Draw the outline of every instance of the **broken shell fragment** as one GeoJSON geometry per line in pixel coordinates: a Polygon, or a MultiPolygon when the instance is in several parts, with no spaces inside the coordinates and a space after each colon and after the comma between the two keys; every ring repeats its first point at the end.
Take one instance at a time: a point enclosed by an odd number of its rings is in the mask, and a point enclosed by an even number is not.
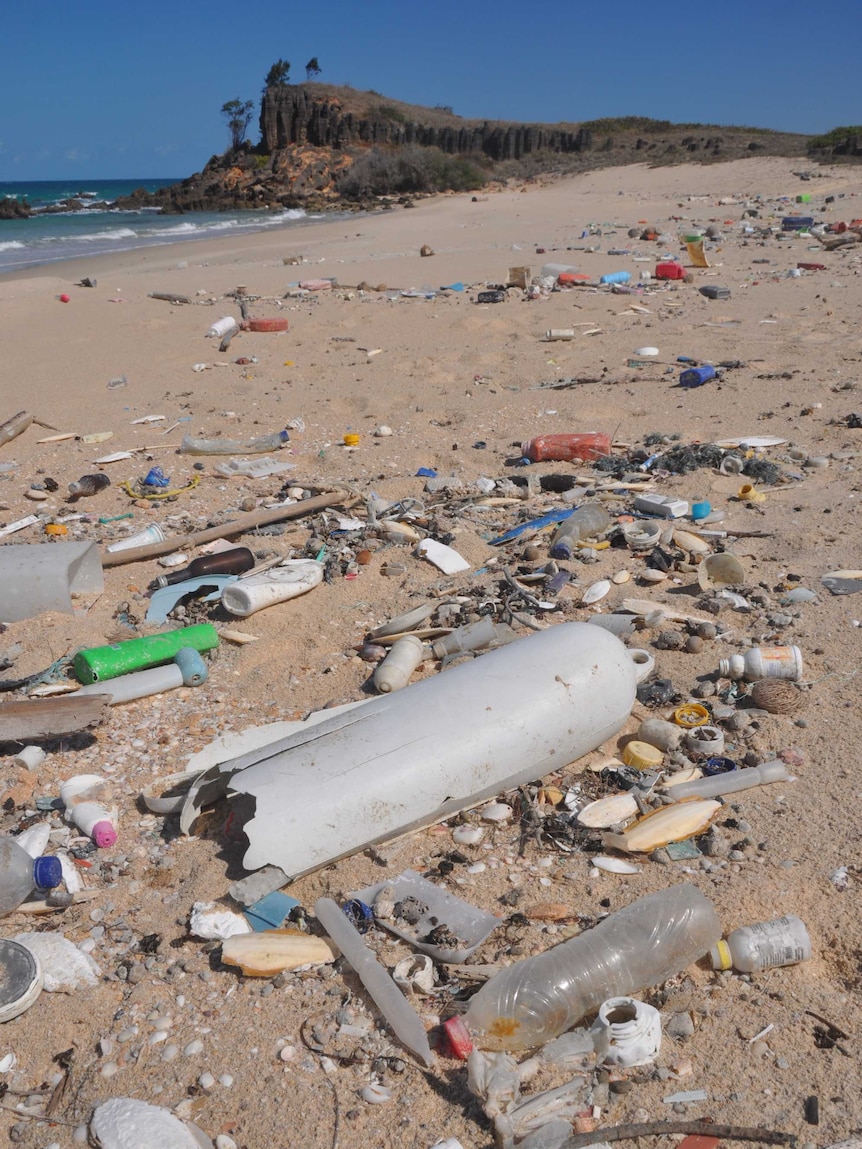
{"type": "Polygon", "coordinates": [[[630,853],[649,853],[672,842],[683,841],[706,831],[721,808],[721,803],[711,799],[684,801],[672,806],[663,807],[640,819],[621,833],[608,833],[603,836],[603,845],[630,853]]]}
{"type": "Polygon", "coordinates": [[[681,530],[673,530],[673,541],[680,549],[692,554],[709,554],[711,549],[708,543],[702,538],[689,532],[681,530]]]}
{"type": "Polygon", "coordinates": [[[592,802],[579,811],[577,818],[578,823],[584,827],[606,829],[624,822],[638,814],[637,802],[631,793],[627,792],[602,798],[592,802]]]}
{"type": "Polygon", "coordinates": [[[602,579],[588,587],[583,596],[581,604],[590,605],[599,601],[605,597],[609,592],[612,584],[609,579],[602,579]]]}
{"type": "Polygon", "coordinates": [[[538,921],[547,921],[551,922],[562,921],[572,917],[573,913],[572,907],[564,903],[556,902],[544,902],[534,904],[524,909],[525,916],[531,920],[538,921]]]}
{"type": "Polygon", "coordinates": [[[453,831],[453,841],[460,845],[475,845],[479,844],[484,836],[485,832],[483,828],[469,824],[464,824],[456,827],[453,831]]]}
{"type": "Polygon", "coordinates": [[[336,955],[330,943],[325,939],[309,935],[298,930],[280,929],[230,937],[224,943],[222,949],[222,962],[240,967],[242,974],[255,977],[269,977],[286,970],[293,970],[302,966],[328,964],[335,961],[336,955]]]}
{"type": "Polygon", "coordinates": [[[640,572],[639,577],[643,582],[652,583],[657,583],[665,581],[668,576],[666,572],[651,568],[647,568],[640,572]]]}
{"type": "Polygon", "coordinates": [[[615,858],[608,856],[600,855],[592,858],[591,863],[595,868],[607,872],[622,874],[635,874],[641,872],[641,867],[624,859],[615,858]]]}
{"type": "Polygon", "coordinates": [[[501,823],[509,820],[513,815],[512,807],[504,803],[491,803],[481,809],[480,814],[484,821],[501,823]]]}

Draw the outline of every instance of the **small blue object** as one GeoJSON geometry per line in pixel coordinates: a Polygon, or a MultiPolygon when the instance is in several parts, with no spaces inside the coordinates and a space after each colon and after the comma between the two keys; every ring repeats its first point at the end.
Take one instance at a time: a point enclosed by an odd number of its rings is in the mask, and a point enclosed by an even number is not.
{"type": "Polygon", "coordinates": [[[711,505],[707,500],[691,503],[691,516],[694,521],[698,521],[706,518],[711,512],[711,505]]]}
{"type": "Polygon", "coordinates": [[[41,856],[34,860],[33,870],[34,884],[41,889],[52,889],[58,886],[62,880],[62,869],[59,857],[53,856],[41,856]]]}
{"type": "Polygon", "coordinates": [[[416,477],[431,478],[437,478],[437,471],[431,468],[420,467],[416,473],[416,477]]]}
{"type": "Polygon", "coordinates": [[[159,465],[150,469],[143,481],[143,485],[151,487],[164,488],[168,487],[170,482],[170,478],[165,476],[163,470],[159,465]]]}
{"type": "Polygon", "coordinates": [[[631,273],[627,271],[619,271],[602,275],[599,281],[600,284],[625,284],[629,282],[631,278],[631,273]]]}
{"type": "Polygon", "coordinates": [[[441,287],[439,290],[444,291],[450,291],[463,292],[465,288],[463,283],[459,281],[452,284],[441,287]]]}
{"type": "Polygon", "coordinates": [[[242,910],[244,915],[254,931],[259,932],[281,927],[289,914],[293,909],[301,904],[298,900],[279,891],[275,891],[242,910]]]}
{"type": "Polygon", "coordinates": [[[681,356],[683,355],[677,357],[676,361],[680,363],[689,364],[694,365],[696,361],[694,358],[687,356],[681,356]]]}
{"type": "Polygon", "coordinates": [[[365,934],[374,922],[374,916],[372,908],[358,899],[352,899],[344,904],[342,908],[343,912],[360,934],[365,934]]]}
{"type": "Polygon", "coordinates": [[[208,671],[206,663],[201,655],[196,649],[189,647],[180,648],[173,660],[182,673],[183,684],[188,687],[194,687],[202,685],[208,677],[208,671]]]}
{"type": "Polygon", "coordinates": [[[737,763],[731,759],[724,757],[712,757],[707,759],[702,768],[705,775],[709,777],[734,771],[738,769],[737,763]]]}
{"type": "Polygon", "coordinates": [[[706,382],[716,377],[716,372],[714,367],[708,364],[702,366],[691,368],[681,373],[679,380],[680,387],[692,388],[701,386],[706,382]]]}
{"type": "Polygon", "coordinates": [[[494,539],[489,540],[489,545],[496,546],[515,539],[528,530],[537,529],[558,523],[570,516],[575,508],[566,507],[549,512],[545,515],[528,521],[494,539]]]}

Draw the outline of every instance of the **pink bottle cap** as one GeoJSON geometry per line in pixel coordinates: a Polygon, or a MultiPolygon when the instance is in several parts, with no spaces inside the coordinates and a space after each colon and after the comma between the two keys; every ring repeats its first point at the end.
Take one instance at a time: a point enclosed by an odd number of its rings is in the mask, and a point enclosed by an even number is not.
{"type": "Polygon", "coordinates": [[[92,838],[98,848],[109,848],[115,844],[117,839],[117,833],[110,821],[104,820],[95,824],[92,831],[92,838]]]}

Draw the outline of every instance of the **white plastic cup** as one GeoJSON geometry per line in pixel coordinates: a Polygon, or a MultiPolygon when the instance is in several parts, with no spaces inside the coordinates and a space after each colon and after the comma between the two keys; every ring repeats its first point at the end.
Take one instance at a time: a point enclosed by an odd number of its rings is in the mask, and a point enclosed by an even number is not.
{"type": "Polygon", "coordinates": [[[137,534],[113,543],[106,548],[107,553],[113,553],[165,541],[166,537],[161,527],[157,524],[153,524],[137,534]]]}
{"type": "Polygon", "coordinates": [[[29,771],[35,771],[41,764],[47,756],[44,750],[37,746],[33,745],[29,745],[22,748],[12,759],[14,765],[25,768],[29,771]]]}

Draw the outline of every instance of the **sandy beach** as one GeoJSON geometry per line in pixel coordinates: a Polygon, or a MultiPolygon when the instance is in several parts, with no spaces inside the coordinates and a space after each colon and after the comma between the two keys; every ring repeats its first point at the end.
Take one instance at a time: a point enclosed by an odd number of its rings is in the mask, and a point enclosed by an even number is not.
{"type": "MultiPolygon", "coordinates": [[[[399,1046],[345,962],[270,979],[247,978],[220,964],[218,947],[188,935],[188,916],[195,901],[236,909],[227,894],[246,844],[225,825],[226,804],[204,813],[190,838],[139,802],[141,788],[184,769],[189,758],[218,735],[369,697],[372,666],[355,652],[370,629],[430,598],[501,599],[501,568],[540,570],[548,561],[546,533],[537,538],[540,558],[524,559],[524,540],[498,550],[487,541],[527,518],[565,505],[552,493],[485,507],[425,494],[419,467],[462,480],[597,472],[562,462],[513,467],[522,443],[544,433],[604,430],[623,453],[628,448],[767,436],[783,440],[762,454],[786,475],[753,504],[736,498],[745,477],[711,468],[655,475],[655,492],[713,504],[747,573],[745,609],[715,614],[722,636],[691,652],[652,645],[673,623],[634,636],[685,699],[729,657],[755,644],[800,646],[806,708],[794,716],[764,714],[726,736],[746,765],[783,756],[796,780],[731,796],[715,827],[723,852],[665,864],[642,858],[638,874],[599,873],[585,854],[530,841],[519,855],[520,824],[459,817],[314,872],[286,889],[306,907],[415,868],[502,920],[470,962],[503,967],[649,892],[690,880],[713,901],[724,930],[796,913],[812,935],[811,961],[749,975],[712,973],[705,960],[643,999],[691,1020],[690,1033],[665,1036],[657,1071],[623,1071],[633,1081],[597,1094],[599,1126],[687,1118],[784,1131],[816,1147],[858,1136],[862,1112],[854,1071],[862,1023],[858,897],[859,600],[821,587],[824,573],[860,567],[856,506],[862,433],[846,421],[859,407],[861,247],[827,252],[814,238],[744,235],[796,212],[830,224],[862,217],[858,168],[820,168],[802,182],[792,160],[756,159],[708,166],[626,167],[484,193],[442,196],[390,211],[66,263],[0,278],[1,421],[24,407],[55,430],[34,426],[1,450],[0,525],[38,513],[41,521],[2,542],[44,543],[44,524],[72,514],[66,538],[107,545],[154,522],[178,536],[274,501],[286,487],[354,492],[351,513],[365,520],[364,499],[413,500],[472,568],[447,578],[405,545],[339,537],[334,518],[299,519],[239,540],[261,560],[305,554],[312,534],[328,545],[332,578],[307,595],[239,621],[194,605],[185,617],[256,636],[247,646],[221,641],[205,684],[118,706],[91,734],[48,741],[49,756],[33,774],[0,759],[5,834],[76,773],[105,773],[119,809],[120,841],[81,871],[94,897],[55,915],[7,917],[2,935],[53,929],[86,946],[102,971],[97,986],[48,995],[0,1031],[0,1059],[12,1052],[0,1120],[5,1135],[37,1147],[75,1145],[95,1103],[132,1096],[191,1118],[222,1147],[302,1146],[306,1149],[426,1149],[448,1137],[472,1149],[494,1145],[493,1128],[467,1089],[465,1068],[444,1051],[425,1072],[399,1046]],[[300,419],[279,459],[295,469],[266,479],[221,478],[216,457],[176,453],[183,436],[244,440],[279,430],[300,419]],[[637,295],[579,286],[530,300],[514,289],[503,304],[476,304],[477,291],[507,281],[509,267],[569,263],[592,278],[627,269],[637,295]],[[692,283],[638,280],[665,251],[688,263],[681,232],[714,224],[719,231],[692,283]],[[240,332],[223,355],[205,332],[220,316],[239,316],[236,288],[248,295],[250,315],[287,318],[284,334],[240,332]],[[120,488],[158,464],[183,495],[146,509],[120,488]],[[679,388],[679,357],[741,364],[696,390],[679,388]],[[21,1103],[34,1115],[62,1074],[53,1058],[74,1049],[68,1085],[49,1125],[14,1112],[21,1103]],[[63,501],[70,482],[101,469],[111,487],[72,506],[63,501]],[[456,847],[451,830],[464,819],[485,827],[481,844],[456,847]],[[674,238],[665,248],[626,233],[649,223],[674,238]],[[705,1090],[708,1099],[675,1106],[663,1100],[679,1090],[705,1090]],[[335,277],[333,289],[300,294],[292,283],[335,277]],[[530,908],[551,901],[571,908],[560,923],[530,908]],[[817,592],[813,602],[782,603],[792,585],[817,592]],[[652,366],[628,365],[644,345],[659,348],[652,366]],[[391,1091],[384,1105],[362,1098],[372,1081],[391,1091]],[[34,502],[27,489],[51,478],[58,489],[34,502]],[[730,288],[730,298],[710,300],[697,290],[707,284],[730,288]],[[575,328],[574,340],[547,342],[546,329],[575,328]],[[465,858],[443,875],[436,867],[455,849],[465,858]],[[187,295],[187,306],[151,298],[151,292],[187,295]],[[99,467],[93,461],[116,450],[133,457],[99,467]],[[826,269],[786,274],[805,261],[826,269]],[[366,544],[370,561],[347,568],[366,544]],[[77,438],[37,443],[64,431],[77,438]]],[[[0,655],[21,644],[5,677],[33,674],[70,651],[145,634],[146,589],[163,570],[155,560],[105,569],[105,592],[76,601],[76,614],[50,613],[9,625],[0,636],[0,655]]],[[[643,558],[616,546],[561,565],[573,575],[538,627],[610,613],[631,595],[702,613],[693,576],[645,584],[643,558]],[[624,569],[632,575],[594,606],[581,605],[585,588],[624,569]]],[[[469,981],[441,970],[439,993],[413,1000],[429,1031],[462,1006],[455,992],[469,981]]],[[[604,793],[592,766],[619,752],[617,738],[551,779],[563,790],[604,793]]],[[[411,950],[378,928],[365,938],[389,970],[411,950]]],[[[630,736],[649,711],[638,702],[620,737],[630,736]]],[[[632,513],[630,500],[608,501],[611,517],[632,513]]],[[[429,660],[413,678],[441,673],[429,660]]]]}

